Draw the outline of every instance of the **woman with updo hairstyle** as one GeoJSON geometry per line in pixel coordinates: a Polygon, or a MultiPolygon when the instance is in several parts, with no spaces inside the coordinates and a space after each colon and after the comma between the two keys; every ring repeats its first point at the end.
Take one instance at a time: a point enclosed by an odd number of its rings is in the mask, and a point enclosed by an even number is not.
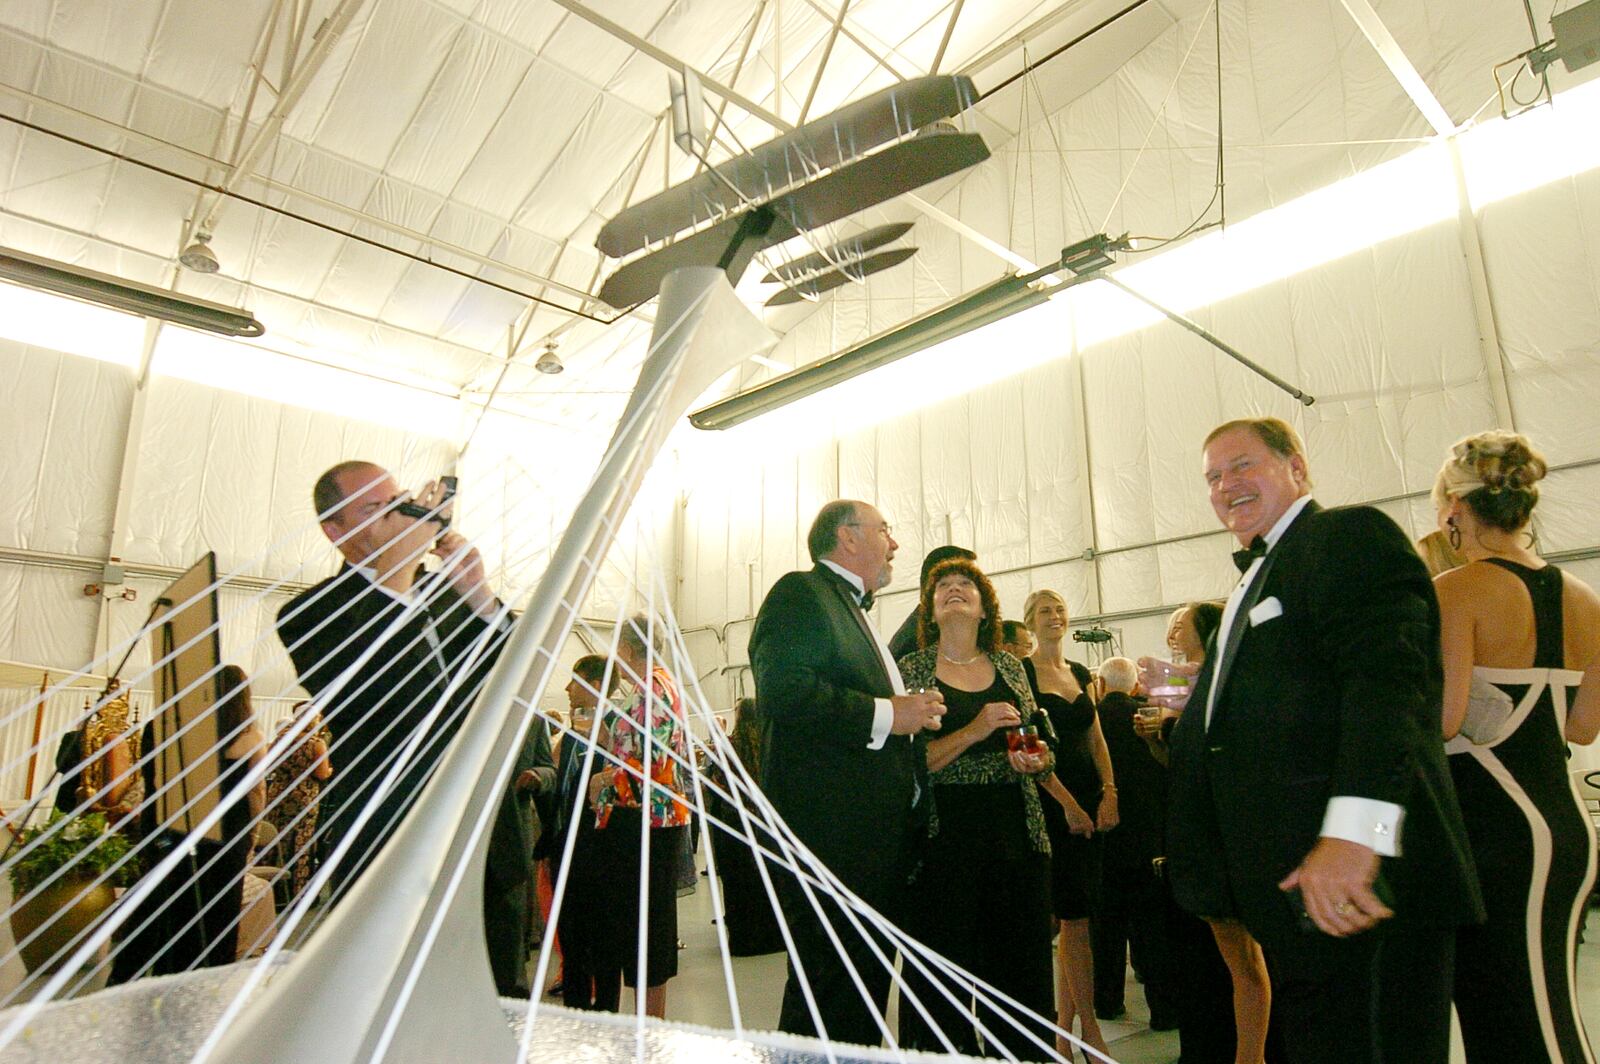
{"type": "Polygon", "coordinates": [[[1454,994],[1468,1061],[1545,1060],[1570,1064],[1592,1061],[1572,982],[1577,938],[1595,876],[1595,841],[1591,821],[1569,779],[1567,743],[1589,744],[1600,731],[1600,599],[1588,586],[1537,556],[1529,526],[1548,465],[1522,435],[1498,429],[1463,439],[1452,448],[1432,491],[1440,528],[1467,563],[1434,579],[1440,603],[1444,670],[1443,735],[1484,898],[1488,921],[1458,932],[1454,994]]]}

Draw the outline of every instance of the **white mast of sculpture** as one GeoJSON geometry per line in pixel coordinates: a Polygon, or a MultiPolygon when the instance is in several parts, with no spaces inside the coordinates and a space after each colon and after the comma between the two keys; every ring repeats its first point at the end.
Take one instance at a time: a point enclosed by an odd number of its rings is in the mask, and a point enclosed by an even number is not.
{"type": "Polygon", "coordinates": [[[445,1046],[453,1059],[514,1061],[519,1051],[496,997],[484,943],[481,892],[489,826],[532,714],[515,710],[518,692],[542,690],[572,623],[573,606],[582,600],[643,477],[676,421],[719,375],[776,342],[734,295],[722,270],[703,267],[677,270],[665,280],[649,355],[605,457],[477,703],[433,778],[391,842],[312,939],[230,1023],[226,1016],[197,1059],[274,1064],[283,1060],[436,1062],[445,1046]]]}

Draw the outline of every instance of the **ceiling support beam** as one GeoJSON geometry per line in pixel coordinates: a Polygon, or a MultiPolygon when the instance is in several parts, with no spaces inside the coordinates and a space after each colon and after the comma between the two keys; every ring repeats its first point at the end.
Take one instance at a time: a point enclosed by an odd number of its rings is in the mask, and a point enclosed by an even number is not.
{"type": "Polygon", "coordinates": [[[1439,136],[1449,137],[1457,131],[1457,126],[1434,95],[1368,0],[1341,0],[1342,4],[1419,111],[1439,136]]]}
{"type": "MultiPolygon", "coordinates": [[[[839,24],[840,32],[870,58],[890,74],[898,81],[909,80],[889,63],[885,55],[862,39],[843,18],[841,12],[839,24]]],[[[816,0],[805,0],[806,4],[827,20],[835,18],[835,14],[829,11],[816,0]]]]}
{"type": "Polygon", "coordinates": [[[951,39],[965,0],[955,0],[953,8],[934,58],[928,72],[933,75],[938,72],[951,39]]]}
{"type": "Polygon", "coordinates": [[[698,77],[702,86],[764,121],[782,133],[794,128],[774,113],[674,56],[647,40],[575,0],[553,0],[557,5],[656,60],[673,71],[690,71],[698,77]]]}
{"type": "MultiPolygon", "coordinates": [[[[136,373],[134,390],[125,424],[121,462],[114,480],[115,494],[108,549],[99,584],[97,618],[94,630],[94,661],[103,661],[117,640],[113,635],[114,605],[127,605],[120,592],[113,592],[112,588],[121,586],[125,579],[119,570],[129,538],[129,526],[143,440],[154,350],[164,324],[160,319],[145,318],[144,335],[136,373]]],[[[149,607],[143,605],[134,607],[135,612],[143,614],[149,607]]]]}
{"type": "MultiPolygon", "coordinates": [[[[769,0],[758,0],[757,7],[751,18],[749,28],[734,67],[732,82],[736,84],[743,70],[769,0]]],[[[716,110],[709,128],[708,141],[714,141],[724,123],[724,118],[729,100],[722,98],[716,110]]],[[[695,174],[706,166],[704,158],[696,156],[695,174]]],[[[663,187],[670,185],[670,178],[663,187]]]]}
{"type": "Polygon", "coordinates": [[[1515,430],[1516,422],[1509,392],[1505,362],[1484,261],[1480,228],[1470,197],[1456,134],[1461,130],[1426,84],[1368,0],[1340,0],[1345,8],[1436,134],[1445,139],[1450,152],[1458,203],[1457,232],[1467,269],[1481,355],[1485,369],[1490,396],[1499,427],[1515,430]]]}
{"type": "Polygon", "coordinates": [[[840,7],[827,36],[816,71],[801,108],[797,122],[803,126],[807,120],[834,46],[849,8],[850,0],[841,0],[840,7]]]}
{"type": "MultiPolygon", "coordinates": [[[[587,305],[599,305],[598,299],[589,293],[521,268],[370,213],[358,207],[328,199],[261,173],[250,178],[265,188],[325,209],[357,222],[415,241],[422,245],[495,269],[537,285],[544,286],[581,300],[587,305]]],[[[11,86],[0,86],[0,92],[13,95],[29,103],[50,109],[77,119],[93,123],[117,135],[149,147],[171,152],[202,166],[221,166],[226,164],[213,157],[158,138],[99,116],[11,86]]],[[[176,178],[192,184],[206,184],[202,180],[183,174],[173,174],[176,178]]],[[[45,127],[29,125],[48,135],[60,135],[45,127]]],[[[275,212],[296,218],[293,212],[272,208],[275,212]]],[[[157,257],[167,257],[146,251],[157,257]]]]}
{"type": "Polygon", "coordinates": [[[948,213],[915,193],[907,193],[904,198],[931,219],[949,228],[986,251],[1002,259],[1022,272],[1029,273],[1037,271],[1040,266],[978,230],[955,216],[948,213]]]}
{"type": "MultiPolygon", "coordinates": [[[[227,172],[218,184],[226,192],[233,192],[240,181],[249,175],[263,154],[277,139],[284,123],[323,66],[336,43],[367,0],[342,0],[313,35],[311,47],[303,59],[296,63],[274,106],[249,140],[236,155],[227,172]]],[[[219,194],[214,197],[208,210],[196,227],[196,235],[207,237],[213,232],[226,197],[219,194]]],[[[251,116],[247,112],[241,116],[241,123],[248,125],[251,116]]]]}

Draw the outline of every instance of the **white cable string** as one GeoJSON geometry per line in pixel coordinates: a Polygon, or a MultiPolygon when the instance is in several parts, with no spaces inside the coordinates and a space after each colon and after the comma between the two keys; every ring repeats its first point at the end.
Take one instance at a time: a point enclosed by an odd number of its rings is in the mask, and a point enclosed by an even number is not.
{"type": "MultiPolygon", "coordinates": [[[[73,811],[73,816],[83,811],[109,792],[116,784],[126,779],[134,773],[139,772],[164,748],[181,741],[183,735],[198,725],[211,714],[209,710],[182,726],[167,742],[158,744],[151,750],[144,752],[143,756],[126,771],[93,794],[73,811]]],[[[68,818],[64,818],[23,849],[3,867],[9,867],[27,856],[33,847],[42,844],[58,831],[64,829],[68,818]]],[[[163,794],[174,786],[184,782],[184,774],[180,773],[177,777],[169,781],[132,811],[129,816],[139,813],[160,799],[163,794]]],[[[243,730],[248,725],[248,721],[201,755],[202,760],[221,753],[243,730]]],[[[201,679],[193,682],[183,692],[179,692],[173,699],[157,708],[156,712],[160,712],[163,707],[174,702],[196,684],[218,673],[221,668],[220,664],[206,672],[201,679]]],[[[40,887],[46,886],[78,863],[87,853],[78,854],[40,887]]],[[[34,895],[31,894],[16,902],[13,906],[24,903],[34,895]]],[[[200,795],[195,796],[196,801],[211,788],[202,789],[200,795]]],[[[238,689],[224,693],[225,697],[238,693],[238,689]]],[[[136,850],[147,844],[150,839],[142,840],[136,850]]],[[[185,811],[194,804],[192,800],[184,806],[185,811]]],[[[166,828],[169,824],[163,823],[162,828],[166,828]]],[[[118,868],[125,862],[118,862],[118,868]]]]}
{"type": "MultiPolygon", "coordinates": [[[[207,868],[211,867],[222,855],[221,849],[218,854],[214,856],[212,861],[207,862],[207,864],[195,870],[188,880],[181,884],[177,884],[177,890],[172,893],[176,894],[186,890],[197,883],[207,868]]],[[[285,746],[299,736],[299,729],[291,729],[288,734],[284,734],[280,736],[282,742],[285,746]]],[[[262,758],[261,766],[264,771],[270,771],[272,764],[279,759],[275,756],[266,756],[262,758]]],[[[167,827],[186,811],[189,807],[193,805],[193,801],[185,805],[184,809],[180,811],[162,825],[163,828],[167,827]]],[[[158,835],[154,833],[141,841],[140,848],[153,844],[158,835]]],[[[146,918],[145,923],[140,925],[140,930],[159,914],[164,905],[146,918]]],[[[259,822],[260,817],[256,817],[251,820],[250,825],[244,830],[253,831],[255,824],[259,822]]],[[[494,638],[492,630],[486,630],[483,638],[490,639],[494,638]]],[[[397,760],[403,751],[397,753],[390,758],[391,762],[397,760]]],[[[189,838],[181,849],[190,845],[196,840],[189,838]]],[[[170,940],[166,947],[164,947],[162,952],[171,946],[170,940]]],[[[236,840],[225,840],[223,846],[225,849],[226,843],[236,840]]],[[[150,878],[154,876],[153,872],[145,878],[150,878]]],[[[252,788],[246,786],[246,793],[252,788]]],[[[124,858],[124,861],[133,855],[131,854],[124,858]]],[[[175,781],[167,786],[175,785],[175,781]]],[[[326,823],[322,827],[327,828],[326,823]]],[[[246,726],[242,724],[241,729],[246,726]]],[[[197,795],[195,800],[199,800],[197,795]]],[[[300,727],[304,727],[303,723],[300,727]]],[[[220,746],[225,744],[218,744],[220,746]]],[[[263,809],[263,816],[265,811],[263,809]]],[[[309,720],[309,717],[305,719],[309,720]]]]}
{"type": "MultiPolygon", "coordinates": [[[[632,444],[631,432],[653,408],[652,396],[676,381],[676,373],[660,373],[643,393],[636,391],[630,408],[591,484],[591,492],[604,492],[606,497],[615,499],[610,487],[600,483],[600,477],[607,476],[613,462],[624,455],[619,447],[632,444]]],[[[263,965],[253,971],[201,1048],[202,1058],[217,1044],[221,1032],[242,1007],[243,1001],[259,982],[263,965]]],[[[458,866],[453,876],[440,886],[431,926],[423,931],[425,940],[430,941],[437,931],[459,886],[462,866],[458,866]]],[[[656,338],[655,344],[665,343],[703,305],[711,290],[707,289],[686,308],[683,314],[656,338]]],[[[491,810],[479,809],[474,822],[466,836],[466,847],[475,847],[482,836],[491,810]]],[[[415,954],[411,969],[402,979],[401,998],[407,994],[428,954],[426,947],[415,954]]],[[[397,1026],[401,1001],[390,1010],[378,1035],[379,1044],[386,1044],[397,1026]]],[[[508,750],[495,777],[501,783],[509,773],[516,751],[508,750]]],[[[585,589],[594,576],[592,565],[582,565],[575,578],[585,589]]],[[[645,468],[636,461],[631,464],[638,467],[632,475],[641,477],[645,468]]],[[[274,956],[277,944],[269,947],[264,962],[274,956]]],[[[544,666],[541,682],[547,677],[553,661],[544,666]]]]}
{"type": "MultiPolygon", "coordinates": [[[[241,783],[241,789],[247,792],[254,784],[254,780],[259,779],[261,773],[263,773],[272,762],[276,760],[278,756],[287,745],[291,741],[298,737],[299,731],[303,728],[303,724],[297,727],[289,729],[286,734],[280,736],[281,743],[277,746],[267,758],[263,758],[257,772],[251,774],[253,778],[248,778],[241,783]]],[[[126,898],[123,903],[129,908],[121,910],[123,912],[131,911],[132,907],[138,903],[135,901],[131,902],[126,898]]],[[[150,874],[145,877],[146,880],[154,880],[161,878],[154,869],[150,874]]],[[[204,832],[207,828],[198,828],[195,834],[199,834],[204,832]]],[[[194,839],[192,836],[188,841],[189,845],[193,843],[194,839]]],[[[410,749],[414,751],[416,748],[414,744],[410,749]]],[[[118,919],[116,922],[120,923],[122,919],[118,919]]],[[[406,752],[402,750],[402,755],[406,752]]]]}
{"type": "Polygon", "coordinates": [[[1116,194],[1100,227],[1101,232],[1105,231],[1136,170],[1157,125],[1162,123],[1170,99],[1189,62],[1200,35],[1206,27],[1208,21],[1207,17],[1215,7],[1216,0],[1212,1],[1197,20],[1197,28],[1179,67],[1146,131],[1139,150],[1116,194]]]}

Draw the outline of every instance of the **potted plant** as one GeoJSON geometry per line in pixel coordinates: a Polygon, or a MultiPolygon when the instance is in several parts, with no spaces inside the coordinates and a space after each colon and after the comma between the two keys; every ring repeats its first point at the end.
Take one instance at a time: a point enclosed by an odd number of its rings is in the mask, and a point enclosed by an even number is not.
{"type": "Polygon", "coordinates": [[[28,971],[40,970],[102,915],[115,899],[115,887],[131,883],[137,876],[136,862],[129,860],[112,869],[130,851],[127,839],[109,830],[104,813],[93,813],[67,818],[55,813],[42,825],[23,830],[15,846],[20,855],[9,871],[14,906],[9,923],[28,971]],[[54,874],[76,858],[76,862],[58,877],[54,874]],[[27,896],[46,883],[32,898],[27,896]]]}

